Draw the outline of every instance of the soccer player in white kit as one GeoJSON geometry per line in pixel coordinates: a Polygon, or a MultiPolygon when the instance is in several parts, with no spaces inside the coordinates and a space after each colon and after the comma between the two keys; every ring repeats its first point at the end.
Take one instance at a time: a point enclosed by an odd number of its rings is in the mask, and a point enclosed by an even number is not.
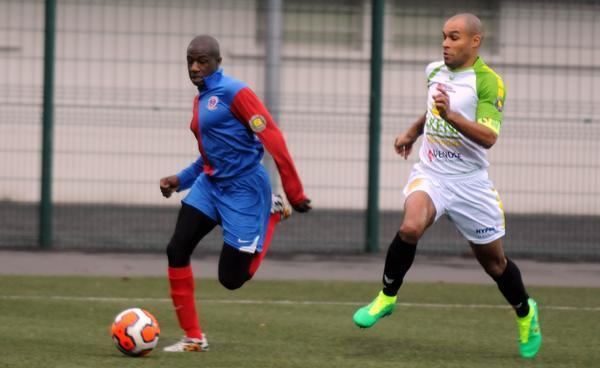
{"type": "Polygon", "coordinates": [[[414,259],[417,243],[428,227],[445,213],[469,243],[478,261],[497,284],[502,294],[516,311],[520,353],[525,359],[534,357],[542,344],[537,305],[527,294],[518,267],[503,254],[502,239],[506,231],[502,203],[488,176],[486,153],[496,142],[501,127],[505,95],[504,81],[477,55],[483,36],[481,21],[474,15],[466,13],[456,15],[447,20],[443,29],[443,61],[431,63],[426,69],[428,91],[427,110],[409,129],[397,137],[394,144],[396,152],[406,160],[418,136],[425,135],[419,154],[420,162],[415,164],[405,189],[404,219],[399,231],[388,248],[383,277],[383,288],[372,303],[355,311],[354,321],[359,327],[369,328],[380,319],[392,313],[395,307],[397,295],[404,278],[414,259]]]}

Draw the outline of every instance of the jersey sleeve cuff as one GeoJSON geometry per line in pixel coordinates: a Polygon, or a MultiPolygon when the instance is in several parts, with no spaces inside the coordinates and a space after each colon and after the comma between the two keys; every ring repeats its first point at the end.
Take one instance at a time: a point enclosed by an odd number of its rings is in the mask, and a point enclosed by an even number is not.
{"type": "Polygon", "coordinates": [[[194,182],[196,178],[195,176],[186,169],[185,169],[175,175],[178,177],[180,185],[177,191],[179,192],[190,188],[194,182]]]}
{"type": "Polygon", "coordinates": [[[498,136],[500,131],[501,123],[501,122],[488,117],[485,117],[477,119],[477,123],[482,125],[485,126],[490,129],[498,136]]]}

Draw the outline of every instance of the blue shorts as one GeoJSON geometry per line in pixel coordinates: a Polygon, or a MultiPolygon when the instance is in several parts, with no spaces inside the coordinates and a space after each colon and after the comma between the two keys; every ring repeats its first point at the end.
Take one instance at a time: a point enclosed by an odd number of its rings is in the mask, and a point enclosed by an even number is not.
{"type": "Polygon", "coordinates": [[[222,226],[225,243],[236,248],[241,251],[250,253],[261,252],[271,210],[271,189],[269,176],[261,164],[258,169],[241,177],[229,180],[212,180],[204,174],[200,174],[182,202],[195,208],[214,220],[222,226]]]}

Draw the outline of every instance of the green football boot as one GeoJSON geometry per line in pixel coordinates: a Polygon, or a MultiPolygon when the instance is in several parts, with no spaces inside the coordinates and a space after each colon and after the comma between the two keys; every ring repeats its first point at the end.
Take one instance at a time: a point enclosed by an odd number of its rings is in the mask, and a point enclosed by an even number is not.
{"type": "Polygon", "coordinates": [[[380,319],[389,315],[395,310],[397,296],[390,297],[384,294],[381,290],[377,297],[368,305],[357,310],[353,317],[354,323],[361,328],[368,328],[372,326],[380,319]]]}
{"type": "Polygon", "coordinates": [[[531,358],[535,357],[541,346],[542,342],[542,336],[539,321],[539,314],[537,304],[533,299],[529,298],[528,302],[530,309],[528,315],[524,317],[517,317],[517,323],[519,331],[519,347],[520,353],[523,358],[531,358]]]}

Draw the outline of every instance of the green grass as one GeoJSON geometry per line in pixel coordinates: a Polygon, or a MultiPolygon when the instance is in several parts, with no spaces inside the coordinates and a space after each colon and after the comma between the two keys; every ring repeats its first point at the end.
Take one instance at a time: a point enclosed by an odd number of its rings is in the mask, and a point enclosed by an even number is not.
{"type": "Polygon", "coordinates": [[[576,288],[530,288],[539,303],[544,342],[540,355],[534,361],[525,361],[518,356],[513,312],[507,308],[484,308],[479,305],[505,305],[502,298],[494,285],[407,284],[402,288],[401,301],[412,305],[400,305],[393,315],[369,330],[360,330],[353,325],[351,317],[359,303],[369,302],[380,286],[375,283],[326,282],[251,282],[238,291],[230,292],[213,280],[198,280],[197,285],[201,322],[211,345],[211,352],[198,354],[168,354],[158,349],[145,358],[128,358],[116,350],[108,334],[108,327],[117,313],[123,309],[134,306],[146,308],[157,317],[162,329],[159,347],[178,339],[181,334],[170,304],[166,278],[32,277],[0,277],[0,367],[204,367],[303,367],[379,367],[593,367],[600,361],[600,290],[576,288]],[[445,304],[463,304],[471,307],[450,307],[445,304]],[[572,310],[559,310],[557,306],[577,307],[572,310]],[[239,303],[235,301],[253,301],[265,303],[239,303]],[[293,301],[299,303],[277,303],[277,301],[293,301]],[[307,301],[340,303],[302,303],[307,301]],[[594,307],[586,311],[580,307],[594,307]]]}

